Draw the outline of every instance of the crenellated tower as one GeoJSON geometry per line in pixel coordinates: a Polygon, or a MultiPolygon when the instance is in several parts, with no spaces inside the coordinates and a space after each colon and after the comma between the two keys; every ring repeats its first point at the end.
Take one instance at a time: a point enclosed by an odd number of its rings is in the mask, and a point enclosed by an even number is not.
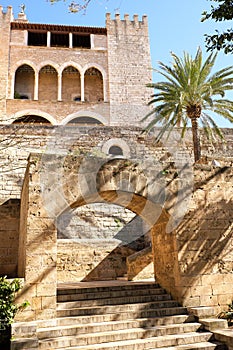
{"type": "Polygon", "coordinates": [[[137,124],[148,111],[147,103],[152,91],[145,86],[152,81],[151,60],[147,16],[143,16],[140,22],[137,15],[134,15],[132,22],[127,14],[124,17],[122,21],[119,14],[115,14],[115,19],[111,19],[110,14],[106,14],[106,22],[108,46],[109,92],[110,90],[111,125],[137,124]]]}
{"type": "Polygon", "coordinates": [[[13,14],[12,7],[9,6],[5,12],[1,5],[0,8],[0,29],[1,27],[0,34],[0,121],[3,120],[6,114],[6,103],[8,83],[9,61],[9,50],[10,42],[11,26],[11,22],[13,19],[13,14]]]}

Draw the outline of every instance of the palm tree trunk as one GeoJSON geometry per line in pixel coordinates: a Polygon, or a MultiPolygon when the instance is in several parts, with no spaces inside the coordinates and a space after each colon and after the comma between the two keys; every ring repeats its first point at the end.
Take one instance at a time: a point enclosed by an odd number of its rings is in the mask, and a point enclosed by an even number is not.
{"type": "Polygon", "coordinates": [[[193,141],[194,153],[194,159],[196,163],[200,158],[201,156],[200,137],[199,134],[198,123],[197,118],[193,117],[191,118],[192,130],[193,141]]]}

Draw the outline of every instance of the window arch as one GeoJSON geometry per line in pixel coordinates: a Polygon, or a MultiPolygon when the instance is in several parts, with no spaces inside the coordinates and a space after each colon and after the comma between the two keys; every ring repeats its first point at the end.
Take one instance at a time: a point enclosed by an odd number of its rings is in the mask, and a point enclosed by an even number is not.
{"type": "Polygon", "coordinates": [[[81,81],[80,72],[76,68],[72,66],[68,66],[63,70],[62,75],[62,100],[65,101],[81,101],[81,81]]]}
{"type": "Polygon", "coordinates": [[[32,67],[27,64],[23,64],[16,70],[15,75],[14,97],[16,99],[34,99],[34,89],[35,73],[32,67]]]}
{"type": "Polygon", "coordinates": [[[85,100],[89,102],[100,102],[104,100],[103,85],[103,78],[102,74],[97,68],[93,67],[92,67],[88,69],[87,69],[84,76],[85,96],[85,100]]]}
{"type": "Polygon", "coordinates": [[[110,147],[108,151],[109,154],[115,156],[123,156],[123,151],[121,147],[114,145],[110,147]]]}
{"type": "Polygon", "coordinates": [[[39,125],[44,124],[51,125],[50,120],[49,122],[46,118],[36,115],[25,115],[16,119],[12,124],[28,124],[39,125]]]}
{"type": "Polygon", "coordinates": [[[50,65],[46,65],[40,69],[39,74],[39,100],[57,100],[58,88],[58,75],[56,69],[50,65]]]}
{"type": "Polygon", "coordinates": [[[130,148],[124,139],[116,138],[112,138],[105,142],[102,147],[102,152],[106,154],[106,155],[117,156],[122,156],[128,158],[130,158],[131,154],[130,148]]]}
{"type": "Polygon", "coordinates": [[[86,116],[81,116],[73,119],[68,122],[68,125],[73,124],[79,125],[82,126],[90,126],[103,125],[100,121],[92,117],[86,116]]]}

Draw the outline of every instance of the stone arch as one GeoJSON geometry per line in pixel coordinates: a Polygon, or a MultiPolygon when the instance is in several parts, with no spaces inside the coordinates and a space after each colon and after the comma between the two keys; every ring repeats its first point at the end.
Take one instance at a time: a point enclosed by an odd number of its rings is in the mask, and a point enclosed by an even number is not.
{"type": "MultiPolygon", "coordinates": [[[[166,234],[166,226],[170,217],[166,210],[156,201],[157,197],[150,184],[153,179],[147,177],[146,173],[136,164],[128,160],[117,159],[109,160],[93,157],[81,157],[73,155],[56,155],[46,154],[30,154],[22,192],[22,201],[28,205],[21,207],[21,214],[24,219],[21,221],[20,230],[18,268],[18,277],[25,277],[25,284],[21,294],[30,287],[29,303],[37,296],[37,288],[33,287],[38,285],[38,281],[43,284],[43,289],[47,292],[41,296],[41,302],[28,314],[28,320],[38,319],[47,319],[49,310],[50,318],[56,315],[57,261],[57,235],[56,218],[68,208],[75,208],[90,203],[112,203],[126,208],[134,212],[145,220],[150,227],[152,239],[153,259],[156,270],[156,276],[159,283],[169,291],[176,292],[178,263],[178,253],[176,245],[176,236],[170,232],[166,234]],[[47,299],[49,295],[49,304],[45,310],[43,306],[47,299]],[[33,259],[25,259],[33,255],[33,259]],[[38,261],[43,262],[38,265],[38,261]]],[[[148,174],[153,174],[152,168],[148,174]]]]}
{"type": "Polygon", "coordinates": [[[45,112],[39,110],[31,109],[26,109],[28,110],[23,110],[15,113],[12,118],[13,120],[13,124],[16,120],[20,120],[22,117],[27,116],[32,116],[30,115],[38,116],[45,119],[46,120],[53,125],[56,125],[57,123],[56,119],[51,115],[45,112]]]}
{"type": "Polygon", "coordinates": [[[59,66],[58,64],[53,61],[49,60],[45,60],[47,61],[40,62],[37,66],[37,70],[38,72],[44,67],[48,65],[52,67],[56,70],[58,74],[60,73],[59,66]]]}
{"type": "Polygon", "coordinates": [[[84,91],[85,101],[90,102],[98,102],[105,101],[105,76],[103,73],[102,67],[99,67],[101,66],[95,64],[91,65],[90,64],[85,66],[83,70],[84,74],[84,91]]]}
{"type": "Polygon", "coordinates": [[[56,68],[52,65],[48,63],[47,63],[40,68],[39,73],[39,100],[57,100],[58,98],[58,73],[56,68]]]}
{"type": "Polygon", "coordinates": [[[14,99],[34,99],[34,94],[35,76],[35,72],[34,68],[30,65],[26,63],[23,63],[16,69],[14,79],[14,90],[13,88],[14,94],[14,99]]]}
{"type": "Polygon", "coordinates": [[[62,121],[61,125],[65,125],[69,123],[73,120],[77,118],[87,117],[92,118],[98,121],[100,123],[98,124],[106,125],[108,124],[107,120],[104,117],[97,113],[90,111],[85,111],[83,110],[76,113],[73,113],[69,115],[62,121]]]}
{"type": "Polygon", "coordinates": [[[75,68],[79,71],[80,75],[81,75],[83,70],[81,66],[81,65],[76,62],[72,61],[68,61],[64,63],[56,70],[58,70],[58,74],[61,75],[64,69],[70,66],[74,67],[75,68]]]}
{"type": "Polygon", "coordinates": [[[110,139],[106,142],[104,144],[102,147],[102,152],[106,154],[111,154],[110,151],[111,147],[115,147],[113,146],[119,147],[122,151],[122,155],[127,158],[130,158],[130,149],[127,143],[123,139],[117,138],[112,138],[114,139],[110,139]]]}
{"type": "Polygon", "coordinates": [[[61,74],[62,74],[62,100],[65,101],[81,101],[81,77],[80,73],[78,69],[72,65],[67,65],[63,70],[61,74]]]}

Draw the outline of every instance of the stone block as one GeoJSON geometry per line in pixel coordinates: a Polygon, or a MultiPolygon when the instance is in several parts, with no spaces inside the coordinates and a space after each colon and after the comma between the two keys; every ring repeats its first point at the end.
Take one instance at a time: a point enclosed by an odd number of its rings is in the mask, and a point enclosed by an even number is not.
{"type": "Polygon", "coordinates": [[[188,309],[189,313],[199,318],[203,318],[215,316],[215,308],[213,307],[208,307],[205,306],[201,307],[189,307],[188,309]]]}
{"type": "Polygon", "coordinates": [[[211,332],[216,331],[214,330],[228,328],[228,324],[226,320],[217,318],[209,318],[207,319],[203,318],[199,318],[199,320],[198,321],[203,325],[205,329],[211,332]]]}

